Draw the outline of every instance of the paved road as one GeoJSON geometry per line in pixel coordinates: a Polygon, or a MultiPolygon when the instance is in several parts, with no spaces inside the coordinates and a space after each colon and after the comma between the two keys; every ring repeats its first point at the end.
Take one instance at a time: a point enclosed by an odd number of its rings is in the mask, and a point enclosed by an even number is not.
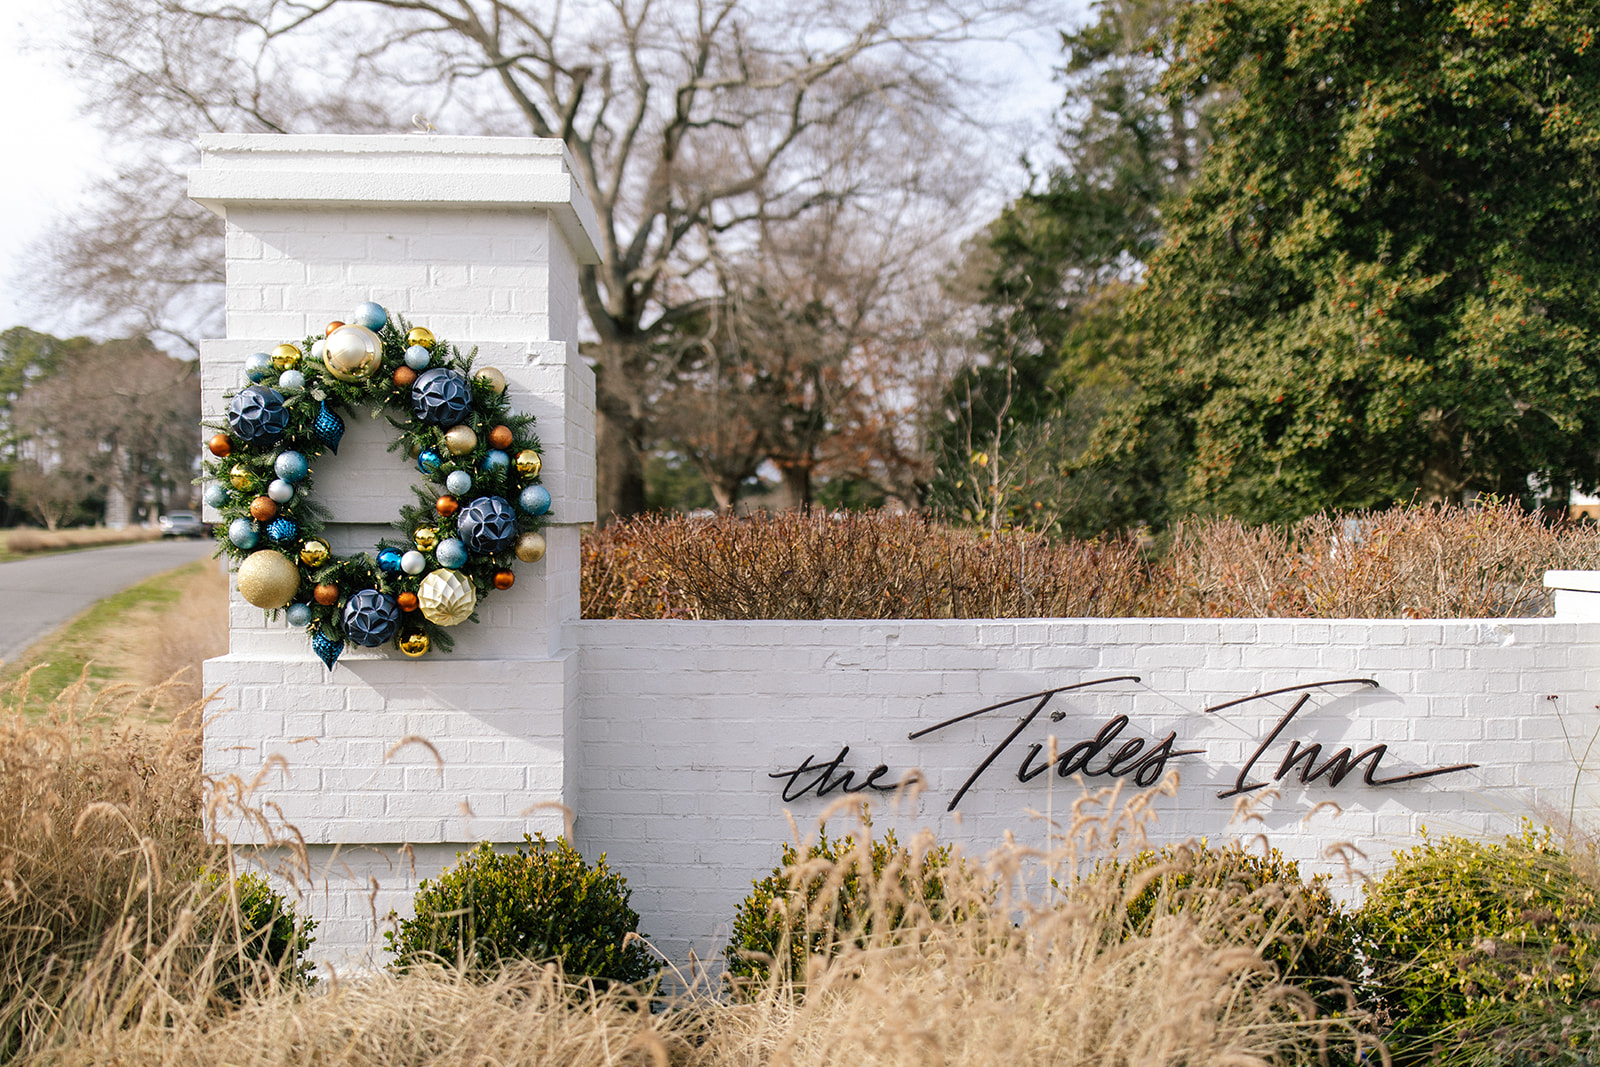
{"type": "Polygon", "coordinates": [[[57,554],[0,564],[0,660],[12,662],[32,644],[98,600],[115,593],[150,576],[212,554],[215,546],[210,539],[189,541],[155,542],[57,554]]]}

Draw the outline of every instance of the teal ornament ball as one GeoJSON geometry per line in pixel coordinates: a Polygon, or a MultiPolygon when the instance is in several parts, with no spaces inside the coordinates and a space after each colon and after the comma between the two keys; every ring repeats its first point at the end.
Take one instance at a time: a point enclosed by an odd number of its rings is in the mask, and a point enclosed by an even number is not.
{"type": "Polygon", "coordinates": [[[241,517],[233,520],[228,528],[228,537],[231,543],[242,550],[248,551],[253,549],[259,541],[259,535],[253,522],[246,518],[241,517]]]}
{"type": "Polygon", "coordinates": [[[457,569],[465,563],[468,557],[467,549],[461,540],[457,538],[447,538],[439,542],[435,550],[435,557],[438,563],[442,567],[453,570],[457,569]]]}
{"type": "Polygon", "coordinates": [[[506,452],[498,449],[491,449],[486,454],[480,467],[486,472],[502,471],[509,467],[509,457],[506,452]]]}
{"type": "Polygon", "coordinates": [[[412,387],[412,410],[416,418],[431,425],[452,426],[465,422],[471,412],[471,388],[464,375],[451,369],[440,367],[425,371],[419,375],[412,387]]]}
{"type": "Polygon", "coordinates": [[[546,514],[550,509],[552,502],[549,492],[541,485],[530,485],[523,489],[519,498],[519,505],[524,512],[537,517],[546,514]]]}
{"type": "Polygon", "coordinates": [[[303,627],[309,624],[311,617],[311,611],[309,605],[302,603],[295,603],[288,606],[286,610],[286,618],[290,625],[297,627],[303,627]]]}
{"type": "Polygon", "coordinates": [[[207,506],[220,509],[228,503],[229,495],[225,487],[219,483],[211,482],[204,491],[203,500],[207,506]]]}
{"type": "Polygon", "coordinates": [[[276,503],[285,504],[292,500],[295,494],[295,490],[292,484],[285,480],[279,478],[274,480],[268,485],[267,496],[276,503]]]}
{"type": "Polygon", "coordinates": [[[273,370],[273,364],[269,354],[257,352],[246,357],[245,364],[246,375],[252,383],[261,383],[273,370]]]}
{"type": "Polygon", "coordinates": [[[500,553],[510,548],[517,534],[516,520],[510,504],[500,497],[487,496],[475,499],[462,508],[457,517],[457,527],[462,541],[472,552],[487,553],[500,553]]]}
{"type": "Polygon", "coordinates": [[[274,460],[274,470],[279,478],[291,484],[295,484],[303,480],[307,475],[309,470],[306,458],[303,454],[295,451],[286,451],[279,454],[274,460]]]}
{"type": "Polygon", "coordinates": [[[419,472],[430,475],[436,473],[442,465],[442,458],[438,452],[432,449],[425,449],[417,457],[417,467],[419,472]]]}
{"type": "Polygon", "coordinates": [[[331,672],[344,647],[343,641],[336,638],[331,638],[319,629],[312,634],[311,643],[314,652],[331,672]]]}
{"type": "Polygon", "coordinates": [[[415,550],[409,550],[402,554],[400,561],[401,570],[408,575],[414,576],[422,574],[427,567],[427,558],[422,552],[415,550]]]}
{"type": "Polygon", "coordinates": [[[388,314],[381,304],[373,301],[367,301],[360,305],[356,310],[349,324],[362,326],[373,331],[380,331],[388,323],[388,314]]]}
{"type": "Polygon", "coordinates": [[[229,401],[228,410],[229,424],[233,434],[249,445],[271,446],[281,439],[289,426],[290,414],[284,403],[284,398],[276,390],[260,385],[253,385],[242,390],[229,401]]]}
{"type": "Polygon", "coordinates": [[[472,480],[468,471],[456,470],[449,473],[445,480],[445,486],[450,493],[458,496],[463,495],[471,489],[472,480]]]}
{"type": "Polygon", "coordinates": [[[432,354],[428,349],[418,345],[412,345],[404,353],[404,363],[411,369],[419,372],[427,368],[431,364],[432,354]]]}
{"type": "Polygon", "coordinates": [[[400,573],[401,569],[402,554],[398,551],[393,549],[383,549],[378,552],[376,561],[380,570],[387,574],[395,574],[400,573]]]}
{"type": "Polygon", "coordinates": [[[278,387],[280,391],[291,394],[300,392],[304,389],[305,381],[303,373],[299,370],[292,369],[281,372],[278,381],[278,387]]]}
{"type": "Polygon", "coordinates": [[[392,638],[399,626],[401,612],[395,598],[374,589],[365,589],[356,593],[346,602],[343,614],[343,626],[347,638],[354,643],[366,647],[375,647],[392,638]]]}

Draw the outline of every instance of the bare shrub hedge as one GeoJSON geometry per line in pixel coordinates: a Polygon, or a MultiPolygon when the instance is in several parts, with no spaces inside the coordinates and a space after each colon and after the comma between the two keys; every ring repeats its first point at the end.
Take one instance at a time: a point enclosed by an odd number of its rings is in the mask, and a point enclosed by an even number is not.
{"type": "Polygon", "coordinates": [[[583,613],[587,618],[822,619],[1061,617],[1177,617],[1432,618],[1548,615],[1551,608],[1542,572],[1600,566],[1600,533],[1592,526],[1550,525],[1508,503],[1471,508],[1420,506],[1376,512],[1318,515],[1289,527],[1250,527],[1229,518],[1196,519],[1175,525],[1162,551],[1146,550],[1129,538],[1059,541],[1014,531],[987,538],[912,515],[792,513],[743,519],[650,516],[613,524],[584,535],[582,581],[583,613]]]}

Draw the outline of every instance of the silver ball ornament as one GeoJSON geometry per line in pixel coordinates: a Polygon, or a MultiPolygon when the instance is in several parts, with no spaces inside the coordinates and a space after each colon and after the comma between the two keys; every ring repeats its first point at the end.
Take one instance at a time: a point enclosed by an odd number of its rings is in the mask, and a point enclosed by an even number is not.
{"type": "Polygon", "coordinates": [[[456,470],[447,475],[445,485],[449,493],[457,495],[463,495],[471,489],[472,483],[471,475],[467,472],[462,470],[456,470]]]}
{"type": "Polygon", "coordinates": [[[286,617],[289,624],[296,627],[303,627],[309,624],[311,619],[311,611],[309,605],[302,603],[294,603],[289,605],[286,611],[286,617]]]}
{"type": "Polygon", "coordinates": [[[253,522],[245,517],[235,518],[230,524],[228,534],[230,542],[240,549],[248,551],[254,548],[259,539],[259,534],[253,522]]]}
{"type": "Polygon", "coordinates": [[[451,537],[440,541],[435,550],[435,557],[440,566],[451,569],[459,568],[467,561],[468,555],[466,547],[460,539],[451,537]]]}
{"type": "Polygon", "coordinates": [[[552,499],[547,489],[540,485],[531,485],[524,488],[519,495],[519,506],[527,513],[534,516],[542,516],[550,510],[552,503],[552,499]]]}
{"type": "Polygon", "coordinates": [[[286,393],[297,393],[303,390],[305,386],[305,381],[303,373],[297,369],[285,370],[279,377],[278,384],[279,390],[286,393]]]}
{"type": "Polygon", "coordinates": [[[203,494],[203,500],[206,505],[213,508],[221,508],[227,504],[229,496],[226,488],[219,483],[213,482],[208,484],[203,494]]]}
{"type": "Polygon", "coordinates": [[[382,359],[382,346],[377,334],[372,329],[359,325],[346,325],[334,331],[327,339],[323,359],[324,368],[336,379],[346,382],[355,382],[367,379],[378,369],[382,359]]]}
{"type": "Polygon", "coordinates": [[[246,357],[245,364],[246,375],[251,382],[259,383],[267,377],[273,369],[272,357],[266,353],[257,352],[246,357]]]}
{"type": "Polygon", "coordinates": [[[266,495],[274,502],[280,504],[285,504],[292,500],[295,494],[294,485],[280,478],[274,480],[269,484],[266,495]]]}
{"type": "Polygon", "coordinates": [[[381,304],[374,301],[368,301],[361,304],[356,310],[349,322],[372,331],[380,330],[388,323],[388,314],[381,304]]]}
{"type": "Polygon", "coordinates": [[[428,349],[420,345],[413,345],[404,352],[404,363],[411,369],[419,372],[427,368],[431,364],[432,354],[428,349]]]}
{"type": "Polygon", "coordinates": [[[400,563],[401,568],[406,574],[414,576],[422,573],[427,567],[427,558],[422,552],[415,550],[408,550],[402,555],[400,563]]]}

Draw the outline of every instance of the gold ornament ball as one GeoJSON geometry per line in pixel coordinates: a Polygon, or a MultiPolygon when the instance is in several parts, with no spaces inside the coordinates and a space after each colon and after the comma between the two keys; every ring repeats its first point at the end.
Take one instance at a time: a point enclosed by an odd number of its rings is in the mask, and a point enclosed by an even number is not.
{"type": "Polygon", "coordinates": [[[424,617],[439,626],[452,626],[469,619],[475,609],[476,595],[471,582],[456,570],[441,569],[429,573],[423,580],[418,591],[419,604],[424,617]]]}
{"type": "Polygon", "coordinates": [[[531,449],[526,449],[519,452],[515,458],[515,465],[518,472],[525,477],[536,477],[542,469],[542,461],[539,453],[531,449]]]}
{"type": "Polygon", "coordinates": [[[546,552],[546,543],[544,537],[537,533],[524,533],[517,539],[514,550],[518,559],[525,562],[536,562],[543,558],[546,552]]]}
{"type": "Polygon", "coordinates": [[[253,479],[247,467],[240,465],[236,465],[231,469],[230,480],[233,487],[237,490],[247,490],[253,483],[253,479]]]}
{"type": "Polygon", "coordinates": [[[317,540],[310,540],[303,545],[300,554],[300,561],[307,566],[314,567],[320,566],[328,559],[330,552],[329,548],[324,542],[317,540]]]}
{"type": "Polygon", "coordinates": [[[407,657],[416,658],[428,653],[430,646],[430,639],[426,633],[418,631],[403,635],[399,641],[399,648],[407,657]]]}
{"type": "Polygon", "coordinates": [[[414,533],[414,543],[419,550],[425,552],[432,551],[437,545],[439,540],[437,530],[431,527],[420,527],[414,533]]]}
{"type": "Polygon", "coordinates": [[[477,444],[477,434],[467,425],[456,425],[445,432],[444,439],[446,448],[454,455],[465,455],[472,452],[477,444]]]}
{"type": "Polygon", "coordinates": [[[336,379],[346,382],[357,382],[369,377],[378,369],[382,359],[382,346],[378,335],[366,327],[355,325],[346,325],[337,329],[326,339],[323,357],[324,368],[336,379]]]}
{"type": "Polygon", "coordinates": [[[261,550],[250,554],[241,564],[238,571],[238,589],[242,597],[254,606],[265,609],[275,609],[287,606],[293,598],[299,586],[299,573],[294,564],[277,551],[261,550]]]}
{"type": "Polygon", "coordinates": [[[475,377],[485,382],[496,395],[502,394],[506,387],[506,380],[504,374],[498,368],[488,367],[475,371],[475,377]]]}
{"type": "Polygon", "coordinates": [[[428,329],[424,327],[414,327],[407,334],[407,346],[419,346],[431,350],[436,342],[435,335],[428,329]]]}
{"type": "Polygon", "coordinates": [[[273,367],[279,370],[287,370],[298,366],[302,358],[302,353],[298,347],[288,342],[275,347],[270,354],[273,367]]]}

